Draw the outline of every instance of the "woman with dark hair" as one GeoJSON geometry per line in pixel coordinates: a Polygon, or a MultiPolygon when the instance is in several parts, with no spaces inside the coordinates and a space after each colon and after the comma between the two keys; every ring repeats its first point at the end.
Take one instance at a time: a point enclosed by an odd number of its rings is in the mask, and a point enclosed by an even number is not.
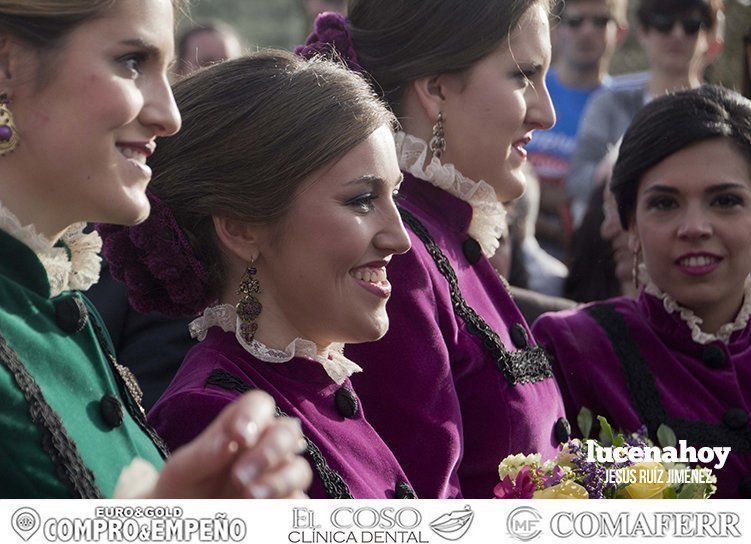
{"type": "Polygon", "coordinates": [[[622,297],[539,318],[533,329],[538,339],[552,355],[568,413],[575,416],[583,406],[607,418],[614,427],[634,432],[644,423],[653,439],[664,423],[692,447],[731,447],[731,452],[724,467],[718,470],[718,498],[751,497],[751,434],[748,415],[751,408],[751,277],[751,101],[725,88],[707,86],[657,99],[641,110],[625,135],[611,183],[622,227],[627,230],[635,268],[641,267],[646,283],[637,299],[622,297]]]}
{"type": "Polygon", "coordinates": [[[567,296],[581,302],[592,302],[622,295],[635,297],[639,294],[633,278],[631,253],[628,247],[628,235],[621,227],[617,210],[617,205],[609,187],[613,167],[618,156],[618,146],[611,149],[603,161],[597,175],[598,183],[591,197],[582,223],[574,235],[573,251],[571,257],[571,272],[567,282],[567,296]]]}
{"type": "Polygon", "coordinates": [[[578,302],[589,302],[606,299],[621,294],[621,285],[615,271],[614,248],[610,241],[602,236],[605,218],[603,190],[598,186],[591,195],[581,223],[572,237],[569,273],[564,286],[564,296],[578,302]]]}
{"type": "MultiPolygon", "coordinates": [[[[385,334],[389,323],[385,308],[391,289],[385,268],[392,256],[407,251],[410,245],[393,201],[402,180],[394,149],[393,116],[361,77],[330,61],[307,61],[290,53],[270,51],[218,64],[187,77],[173,87],[183,118],[183,131],[160,145],[148,164],[155,170],[149,193],[155,210],[147,221],[131,228],[103,227],[105,250],[114,277],[127,282],[133,306],[140,311],[157,310],[167,315],[199,317],[190,324],[191,335],[201,342],[189,351],[174,380],[149,414],[149,420],[172,448],[190,441],[245,390],[260,389],[274,396],[280,411],[301,420],[307,446],[306,455],[315,472],[310,494],[314,498],[415,498],[408,479],[387,446],[369,424],[349,377],[363,369],[343,355],[343,344],[376,340],[385,334]]],[[[254,488],[255,496],[276,496],[275,489],[254,488]]]]}
{"type": "Polygon", "coordinates": [[[96,233],[83,233],[86,221],[134,224],[148,216],[150,208],[145,192],[152,174],[145,160],[154,151],[156,137],[168,137],[180,129],[180,117],[167,81],[167,69],[173,54],[174,7],[184,4],[177,0],[25,0],[0,2],[0,404],[0,496],[6,498],[136,498],[240,498],[253,496],[253,488],[264,485],[274,490],[273,497],[299,497],[311,479],[308,466],[297,454],[302,436],[294,421],[274,416],[274,404],[267,395],[252,392],[224,411],[204,433],[169,457],[167,447],[147,422],[140,403],[141,391],[129,370],[119,363],[99,316],[82,293],[98,280],[101,241],[96,233]]]}
{"type": "Polygon", "coordinates": [[[388,268],[394,284],[389,310],[392,326],[381,341],[348,347],[347,355],[368,366],[368,372],[354,380],[372,423],[395,453],[420,497],[492,497],[500,459],[519,451],[553,456],[558,442],[569,437],[560,396],[547,359],[535,342],[505,283],[487,259],[495,253],[504,227],[504,203],[524,192],[526,147],[535,130],[550,128],[555,118],[544,80],[551,59],[547,0],[422,0],[418,1],[360,0],[349,2],[349,21],[334,13],[319,16],[313,35],[297,51],[306,56],[330,53],[332,49],[355,70],[366,70],[399,119],[404,130],[396,135],[399,165],[405,177],[401,210],[414,249],[405,255],[395,256],[388,268]]]}

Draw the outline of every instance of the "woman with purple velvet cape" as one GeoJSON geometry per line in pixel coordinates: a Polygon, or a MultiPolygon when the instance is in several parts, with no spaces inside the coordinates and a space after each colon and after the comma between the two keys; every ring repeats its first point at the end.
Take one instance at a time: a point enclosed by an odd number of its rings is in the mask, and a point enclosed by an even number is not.
{"type": "MultiPolygon", "coordinates": [[[[171,384],[149,413],[149,420],[172,448],[189,441],[211,422],[222,409],[247,390],[261,389],[275,398],[279,413],[300,419],[306,443],[305,455],[314,472],[311,498],[412,498],[416,495],[398,461],[368,421],[350,377],[364,369],[343,354],[343,344],[377,340],[390,325],[385,308],[391,289],[385,269],[391,258],[411,247],[394,202],[402,179],[394,150],[393,117],[360,76],[330,61],[307,61],[284,51],[269,51],[211,66],[182,80],[173,89],[183,117],[183,132],[161,144],[149,162],[155,173],[149,195],[155,212],[145,223],[129,229],[105,229],[105,251],[115,276],[127,281],[133,306],[142,311],[156,309],[166,314],[194,316],[190,333],[201,342],[190,350],[171,384]]],[[[254,485],[254,496],[274,496],[273,486],[254,485]]],[[[256,475],[249,472],[243,478],[253,480],[256,475]]]]}
{"type": "Polygon", "coordinates": [[[394,285],[388,309],[392,326],[378,342],[348,346],[346,354],[369,368],[354,380],[372,423],[395,453],[420,497],[492,498],[499,462],[508,454],[540,452],[547,458],[555,455],[558,442],[567,440],[569,424],[563,417],[563,405],[545,353],[535,344],[525,320],[509,294],[507,286],[490,262],[504,230],[504,203],[524,193],[526,146],[536,130],[550,129],[556,119],[544,80],[551,59],[547,0],[492,0],[468,3],[464,0],[430,0],[403,2],[384,0],[351,0],[348,19],[331,13],[320,16],[308,41],[296,51],[307,57],[334,53],[354,70],[366,72],[401,122],[402,130],[396,134],[396,148],[404,180],[400,209],[414,248],[393,258],[388,271],[394,285]]]}
{"type": "Polygon", "coordinates": [[[544,315],[534,325],[535,336],[553,356],[555,370],[569,415],[575,416],[584,406],[626,432],[636,431],[644,424],[656,444],[661,425],[673,430],[676,439],[693,448],[731,448],[724,466],[710,465],[717,477],[717,498],[751,498],[751,432],[748,415],[751,408],[751,205],[751,101],[727,89],[708,86],[657,99],[640,111],[623,139],[610,187],[618,204],[618,212],[634,256],[634,275],[643,284],[638,298],[616,298],[570,311],[544,315]]]}

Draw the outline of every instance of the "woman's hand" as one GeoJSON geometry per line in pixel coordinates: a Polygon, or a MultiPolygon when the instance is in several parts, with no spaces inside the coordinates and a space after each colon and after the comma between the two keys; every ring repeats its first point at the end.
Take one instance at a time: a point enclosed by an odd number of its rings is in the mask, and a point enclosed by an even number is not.
{"type": "Polygon", "coordinates": [[[275,405],[273,399],[263,392],[254,391],[246,394],[231,404],[194,440],[176,451],[167,461],[149,498],[302,498],[312,479],[311,467],[300,455],[306,447],[298,420],[274,417],[275,405]]]}

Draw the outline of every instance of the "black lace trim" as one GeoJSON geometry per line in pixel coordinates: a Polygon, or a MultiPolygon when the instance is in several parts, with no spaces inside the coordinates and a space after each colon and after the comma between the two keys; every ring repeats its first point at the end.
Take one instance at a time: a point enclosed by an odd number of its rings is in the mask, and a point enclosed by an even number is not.
{"type": "MultiPolygon", "coordinates": [[[[307,446],[305,453],[311,458],[314,468],[323,482],[327,497],[331,499],[352,499],[353,497],[346,483],[340,474],[331,469],[319,448],[308,437],[303,436],[307,446]]],[[[231,390],[243,393],[253,389],[247,382],[222,369],[213,369],[204,385],[212,385],[227,390],[231,390]]],[[[288,417],[277,405],[276,412],[277,417],[288,417]]]]}
{"type": "Polygon", "coordinates": [[[40,431],[42,439],[42,446],[54,465],[57,476],[70,491],[72,497],[88,499],[103,499],[92,472],[85,464],[78,452],[77,446],[68,434],[59,416],[47,402],[39,386],[4,338],[0,334],[0,360],[7,367],[27,402],[31,419],[40,431]]]}
{"type": "Polygon", "coordinates": [[[734,452],[751,452],[751,433],[750,429],[740,430],[733,430],[722,424],[709,423],[699,420],[688,420],[669,416],[664,406],[654,377],[625,320],[612,304],[598,304],[588,308],[587,312],[607,334],[614,351],[621,363],[631,401],[641,421],[646,424],[651,438],[656,441],[656,432],[660,425],[664,423],[671,428],[679,439],[686,440],[689,445],[696,447],[731,447],[734,452]]]}
{"type": "Polygon", "coordinates": [[[539,345],[512,352],[508,351],[497,334],[474,309],[467,304],[461,292],[455,272],[447,258],[419,220],[406,210],[400,208],[402,219],[423,243],[434,261],[439,271],[446,279],[449,285],[451,300],[455,312],[464,322],[469,333],[478,337],[496,362],[496,367],[511,385],[533,383],[553,377],[551,365],[544,350],[539,345]]]}
{"type": "MultiPolygon", "coordinates": [[[[151,440],[159,452],[163,459],[167,459],[170,453],[167,445],[147,421],[145,411],[132,390],[133,385],[129,385],[122,374],[114,354],[111,350],[105,334],[100,325],[95,318],[93,312],[90,312],[90,319],[95,335],[102,350],[111,366],[113,375],[115,376],[121,396],[127,400],[125,404],[130,414],[139,426],[147,435],[151,440]]],[[[131,375],[131,379],[135,382],[135,377],[131,375]]]]}

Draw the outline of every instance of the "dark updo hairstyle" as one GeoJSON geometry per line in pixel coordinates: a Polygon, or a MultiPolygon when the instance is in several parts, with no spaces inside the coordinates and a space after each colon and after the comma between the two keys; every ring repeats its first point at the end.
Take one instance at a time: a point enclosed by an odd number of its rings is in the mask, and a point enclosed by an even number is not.
{"type": "Polygon", "coordinates": [[[686,148],[707,140],[725,138],[738,148],[739,152],[748,160],[751,168],[751,102],[736,92],[718,86],[706,85],[696,89],[670,94],[654,100],[639,111],[624,136],[613,172],[610,188],[616,199],[620,221],[624,229],[628,229],[635,212],[638,188],[642,178],[648,171],[670,156],[686,148]]]}
{"type": "Polygon", "coordinates": [[[373,78],[395,112],[400,113],[399,104],[407,84],[422,77],[438,74],[464,71],[499,47],[507,38],[531,6],[540,5],[550,8],[551,0],[350,0],[348,9],[350,33],[361,65],[373,78]]]}
{"type": "Polygon", "coordinates": [[[131,227],[99,226],[99,231],[105,239],[104,256],[109,260],[113,276],[128,284],[131,304],[141,312],[156,310],[169,316],[196,315],[217,298],[226,279],[226,267],[211,217],[222,216],[257,224],[278,225],[311,174],[346,154],[382,126],[395,127],[394,117],[361,76],[323,58],[307,61],[288,52],[271,50],[217,64],[187,77],[173,86],[175,98],[182,115],[182,129],[177,135],[161,139],[149,163],[154,172],[149,188],[153,211],[144,223],[131,227]]]}
{"type": "Polygon", "coordinates": [[[691,13],[694,11],[698,11],[707,30],[713,30],[718,20],[718,14],[724,10],[724,0],[641,0],[637,12],[637,18],[641,26],[645,28],[649,27],[654,16],[659,15],[667,16],[691,13]]]}

